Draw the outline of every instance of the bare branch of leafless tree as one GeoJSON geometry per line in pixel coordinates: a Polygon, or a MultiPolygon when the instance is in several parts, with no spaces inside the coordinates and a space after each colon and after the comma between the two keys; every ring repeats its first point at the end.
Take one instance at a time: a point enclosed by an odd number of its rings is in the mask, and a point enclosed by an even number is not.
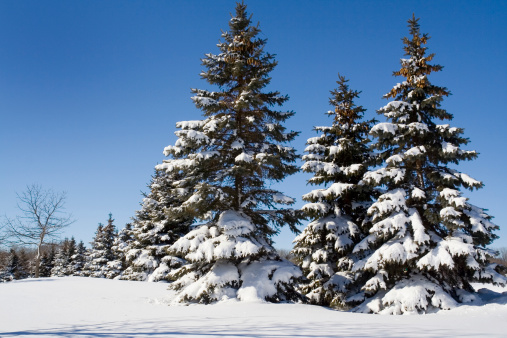
{"type": "Polygon", "coordinates": [[[44,189],[40,186],[35,184],[27,186],[26,190],[20,194],[17,194],[18,202],[18,208],[22,213],[14,218],[5,217],[4,225],[13,243],[24,245],[33,245],[37,247],[37,252],[35,266],[35,277],[39,277],[39,264],[42,253],[41,248],[47,241],[58,238],[63,229],[74,222],[72,215],[65,212],[66,192],[61,192],[57,193],[50,189],[44,189]]]}

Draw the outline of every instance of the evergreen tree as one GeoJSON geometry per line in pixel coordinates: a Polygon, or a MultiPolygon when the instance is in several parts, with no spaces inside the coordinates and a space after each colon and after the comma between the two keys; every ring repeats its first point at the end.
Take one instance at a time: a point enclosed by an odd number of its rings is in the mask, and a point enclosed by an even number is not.
{"type": "Polygon", "coordinates": [[[12,274],[8,272],[7,266],[1,269],[0,270],[0,283],[4,282],[8,282],[14,280],[14,278],[12,274]]]}
{"type": "Polygon", "coordinates": [[[6,267],[2,277],[2,281],[6,282],[7,281],[11,281],[18,278],[14,277],[17,275],[20,265],[19,260],[19,258],[16,252],[12,247],[10,250],[8,259],[6,267]]]}
{"type": "Polygon", "coordinates": [[[59,249],[54,259],[53,269],[51,269],[51,275],[54,276],[60,276],[58,277],[73,275],[74,273],[72,257],[76,254],[76,243],[74,237],[70,238],[72,239],[65,238],[61,244],[59,249]]]}
{"type": "Polygon", "coordinates": [[[50,277],[51,275],[51,270],[52,270],[54,266],[55,256],[56,256],[55,245],[50,245],[50,250],[46,249],[43,253],[40,263],[39,269],[40,277],[50,277]]]}
{"type": "Polygon", "coordinates": [[[262,91],[270,82],[269,74],[277,64],[273,55],[264,51],[266,40],[258,37],[260,30],[258,25],[252,26],[244,4],[238,2],[235,15],[229,22],[229,31],[222,34],[223,41],[218,44],[219,54],[206,54],[202,64],[207,69],[200,74],[208,83],[218,87],[218,92],[193,88],[195,106],[203,111],[204,120],[179,122],[176,145],[165,148],[165,154],[173,157],[157,167],[172,174],[181,173],[184,178],[177,184],[185,198],[181,206],[168,209],[168,217],[190,217],[205,221],[176,242],[171,248],[172,253],[185,258],[191,263],[171,274],[176,280],[170,287],[178,291],[176,301],[208,303],[227,297],[245,299],[263,299],[271,301],[280,301],[299,298],[293,287],[295,280],[301,276],[301,271],[290,262],[282,260],[272,246],[271,236],[277,233],[280,227],[287,225],[296,232],[301,215],[292,209],[275,206],[293,204],[294,200],[270,186],[270,182],[278,182],[297,171],[295,150],[285,144],[295,138],[297,132],[287,132],[282,123],[295,113],[273,110],[273,106],[280,106],[289,99],[278,92],[262,91]]]}
{"type": "Polygon", "coordinates": [[[49,253],[46,251],[44,251],[41,257],[39,265],[39,275],[41,278],[44,277],[49,277],[51,273],[51,271],[47,269],[48,261],[49,257],[49,253]]]}
{"type": "Polygon", "coordinates": [[[68,238],[65,238],[63,242],[61,242],[55,256],[53,264],[53,268],[51,270],[51,276],[56,276],[61,277],[66,275],[67,267],[69,263],[67,252],[67,248],[69,244],[69,242],[68,238]]]}
{"type": "Polygon", "coordinates": [[[121,279],[126,268],[125,251],[132,238],[131,237],[132,226],[129,222],[124,228],[120,230],[114,238],[112,249],[114,260],[110,261],[107,263],[109,271],[106,275],[107,278],[116,279],[121,279]]]}
{"type": "Polygon", "coordinates": [[[115,249],[115,244],[117,240],[118,234],[116,227],[113,223],[112,215],[110,212],[109,216],[108,223],[103,230],[104,258],[108,261],[103,269],[104,277],[112,279],[120,275],[122,271],[122,265],[117,254],[118,253],[115,249]]]}
{"type": "Polygon", "coordinates": [[[24,279],[30,277],[31,273],[30,275],[31,267],[30,260],[25,250],[25,249],[22,248],[19,252],[18,259],[18,265],[17,269],[14,273],[14,278],[17,279],[24,279]]]}
{"type": "Polygon", "coordinates": [[[10,257],[10,253],[5,251],[0,251],[0,283],[5,282],[12,281],[13,277],[7,270],[8,262],[10,257]]]}
{"type": "Polygon", "coordinates": [[[91,244],[91,249],[87,253],[85,265],[82,274],[83,276],[98,277],[103,277],[97,271],[101,270],[101,266],[103,265],[102,257],[103,249],[102,241],[103,233],[103,224],[99,222],[96,232],[91,244]]]}
{"type": "Polygon", "coordinates": [[[76,247],[75,254],[71,256],[71,259],[70,274],[74,276],[82,276],[83,270],[86,262],[87,252],[87,251],[82,240],[77,245],[76,247]]]}
{"type": "Polygon", "coordinates": [[[115,258],[113,261],[108,262],[108,266],[109,266],[112,272],[106,275],[107,278],[121,279],[126,268],[126,262],[125,251],[127,247],[131,240],[131,233],[132,229],[130,223],[128,223],[125,228],[121,229],[115,237],[112,248],[112,251],[115,258]]]}
{"type": "Polygon", "coordinates": [[[326,113],[333,118],[333,125],[329,126],[314,127],[320,136],[308,139],[305,151],[303,170],[314,175],[307,183],[315,185],[325,185],[325,188],[316,189],[302,197],[308,203],[302,208],[312,221],[295,240],[294,254],[309,282],[302,286],[302,290],[306,295],[311,303],[328,306],[344,307],[344,298],[349,297],[353,287],[353,275],[350,270],[352,263],[358,259],[351,253],[354,246],[363,238],[361,228],[366,218],[366,211],[372,202],[373,190],[361,183],[362,175],[368,171],[368,163],[373,162],[368,147],[368,133],[375,120],[360,122],[365,110],[362,106],[356,106],[354,100],[359,96],[359,92],[350,89],[345,78],[339,74],[338,89],[331,91],[330,103],[335,109],[326,113]]]}
{"type": "Polygon", "coordinates": [[[92,243],[91,242],[92,247],[87,258],[87,262],[84,269],[83,274],[87,276],[103,278],[113,278],[119,275],[121,272],[116,264],[111,264],[117,259],[113,251],[113,245],[117,235],[116,228],[114,224],[114,219],[112,219],[112,214],[109,214],[108,224],[104,227],[100,222],[97,231],[92,243]]]}
{"type": "Polygon", "coordinates": [[[66,254],[69,263],[67,267],[67,275],[72,275],[73,267],[72,269],[73,263],[73,258],[77,251],[77,249],[76,242],[74,237],[70,237],[72,238],[70,239],[67,247],[66,254]]]}
{"type": "Polygon", "coordinates": [[[180,206],[182,202],[181,196],[174,191],[174,182],[180,182],[181,175],[169,174],[162,170],[156,170],[150,186],[150,193],[143,198],[142,208],[137,212],[133,222],[133,227],[129,232],[130,237],[127,245],[124,249],[127,267],[121,278],[129,280],[143,280],[152,281],[169,280],[168,274],[174,269],[181,267],[185,261],[180,258],[168,254],[168,249],[178,239],[187,233],[192,222],[192,217],[168,217],[165,211],[171,208],[180,206]]]}
{"type": "Polygon", "coordinates": [[[392,314],[424,312],[433,307],[445,309],[453,307],[456,303],[473,299],[474,288],[470,282],[483,282],[504,283],[506,279],[495,272],[494,266],[487,263],[493,253],[484,247],[498,237],[492,233],[498,228],[484,210],[469,203],[460,190],[464,188],[472,190],[482,187],[482,183],[449,166],[464,160],[471,160],[477,157],[476,151],[463,150],[460,146],[468,144],[468,139],[463,137],[463,129],[440,123],[444,120],[451,120],[453,116],[441,107],[442,101],[450,93],[446,88],[433,85],[429,80],[429,75],[442,69],[440,65],[431,65],[434,54],[426,55],[428,36],[420,33],[419,21],[414,17],[408,21],[411,36],[403,39],[405,53],[408,58],[401,59],[401,69],[393,75],[405,77],[405,81],[396,85],[384,98],[393,99],[379,111],[389,122],[375,124],[370,133],[378,139],[375,145],[382,167],[365,174],[364,181],[373,186],[385,188],[384,192],[368,210],[372,223],[367,237],[353,250],[366,256],[354,264],[354,269],[358,277],[366,280],[362,287],[364,301],[357,311],[388,313],[392,314]]]}
{"type": "Polygon", "coordinates": [[[29,271],[29,260],[27,255],[24,249],[21,249],[18,254],[14,248],[11,248],[9,254],[6,266],[0,273],[0,282],[4,282],[28,278],[30,276],[29,271]]]}

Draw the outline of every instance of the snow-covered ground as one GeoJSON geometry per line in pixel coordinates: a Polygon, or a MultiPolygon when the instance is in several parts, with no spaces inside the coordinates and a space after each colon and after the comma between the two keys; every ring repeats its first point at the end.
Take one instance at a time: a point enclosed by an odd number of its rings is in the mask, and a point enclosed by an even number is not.
{"type": "Polygon", "coordinates": [[[160,337],[173,336],[196,337],[336,337],[345,336],[368,337],[374,336],[391,337],[451,337],[460,336],[473,337],[482,336],[507,337],[507,288],[493,287],[489,290],[481,289],[482,302],[474,305],[461,306],[453,310],[424,315],[398,316],[371,315],[339,312],[316,306],[292,304],[243,303],[232,301],[224,302],[214,305],[168,306],[173,293],[167,290],[167,284],[74,277],[30,279],[0,284],[0,337],[160,337]]]}

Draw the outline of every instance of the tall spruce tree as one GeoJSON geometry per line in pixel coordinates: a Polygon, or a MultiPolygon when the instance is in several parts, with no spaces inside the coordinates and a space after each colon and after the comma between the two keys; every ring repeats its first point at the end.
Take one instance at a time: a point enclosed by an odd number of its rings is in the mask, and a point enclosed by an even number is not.
{"type": "Polygon", "coordinates": [[[367,279],[363,287],[365,301],[356,309],[360,311],[393,314],[424,312],[431,308],[449,309],[457,303],[472,299],[474,290],[470,282],[485,282],[502,283],[506,281],[487,262],[493,253],[484,247],[498,237],[492,233],[498,228],[484,210],[469,203],[460,190],[481,188],[483,184],[450,166],[464,160],[471,160],[477,157],[476,151],[463,150],[460,146],[468,144],[468,139],[463,137],[463,130],[439,121],[451,120],[453,116],[441,107],[443,98],[450,94],[446,88],[433,85],[429,80],[429,75],[442,69],[440,65],[431,65],[434,54],[426,55],[428,35],[420,33],[419,20],[414,17],[408,21],[410,36],[403,39],[406,58],[401,59],[401,69],[393,75],[405,77],[405,81],[396,85],[384,98],[392,100],[379,111],[389,122],[375,124],[370,133],[378,139],[374,148],[378,151],[380,168],[365,174],[364,181],[373,186],[385,188],[384,192],[368,210],[372,222],[369,234],[353,251],[366,257],[353,265],[357,275],[367,279]]]}
{"type": "Polygon", "coordinates": [[[270,182],[278,182],[297,171],[295,150],[285,144],[295,138],[298,132],[287,132],[282,123],[295,113],[273,110],[273,106],[280,106],[289,99],[276,91],[262,91],[270,82],[269,74],[277,64],[273,55],[264,51],[266,40],[258,37],[260,30],[258,25],[252,25],[243,3],[237,3],[235,15],[229,21],[229,31],[221,33],[223,40],[218,43],[219,54],[207,54],[202,63],[206,70],[200,74],[208,83],[217,87],[217,91],[193,89],[195,106],[203,111],[204,120],[179,122],[176,145],[165,148],[165,155],[173,157],[157,167],[171,173],[181,173],[185,178],[181,185],[193,179],[193,186],[180,186],[185,198],[181,206],[168,210],[169,217],[178,217],[182,214],[205,221],[174,244],[171,249],[175,255],[180,255],[191,263],[171,275],[177,279],[170,287],[178,290],[176,301],[210,303],[223,298],[254,299],[281,301],[300,297],[293,287],[295,279],[301,276],[300,270],[290,262],[282,260],[274,249],[270,237],[278,232],[280,227],[287,225],[294,232],[300,219],[298,212],[282,206],[293,204],[294,200],[270,186],[270,182]]]}
{"type": "Polygon", "coordinates": [[[363,174],[367,172],[372,161],[371,153],[368,147],[368,133],[375,120],[361,121],[365,110],[362,106],[358,106],[353,102],[359,96],[359,92],[350,89],[345,78],[339,74],[338,88],[331,92],[330,104],[335,108],[327,113],[333,120],[332,126],[314,127],[320,135],[309,139],[305,150],[303,170],[314,175],[307,183],[326,187],[314,190],[302,197],[308,203],[302,208],[312,221],[295,240],[294,254],[308,280],[301,288],[311,303],[344,308],[344,299],[350,297],[354,291],[353,276],[350,269],[357,258],[352,253],[352,249],[363,237],[361,228],[367,217],[366,210],[372,204],[373,190],[361,182],[363,174]]]}
{"type": "Polygon", "coordinates": [[[175,184],[181,184],[181,175],[167,173],[163,170],[156,170],[149,187],[151,192],[146,195],[143,201],[141,210],[137,211],[132,228],[129,232],[129,240],[123,251],[125,255],[127,268],[120,279],[150,281],[170,280],[169,275],[171,271],[180,267],[184,264],[185,260],[169,254],[167,249],[181,237],[189,232],[193,219],[191,216],[169,217],[165,211],[171,208],[179,207],[184,200],[175,190],[175,184]]]}

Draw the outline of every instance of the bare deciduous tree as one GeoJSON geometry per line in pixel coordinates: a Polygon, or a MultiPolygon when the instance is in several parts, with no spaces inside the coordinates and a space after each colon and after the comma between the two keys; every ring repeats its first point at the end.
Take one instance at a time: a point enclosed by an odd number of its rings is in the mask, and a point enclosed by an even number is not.
{"type": "Polygon", "coordinates": [[[18,201],[18,208],[22,214],[14,218],[5,217],[5,225],[9,234],[15,243],[26,245],[34,245],[37,249],[37,253],[35,259],[35,278],[39,277],[39,265],[42,253],[41,248],[48,240],[57,238],[63,229],[74,222],[71,215],[64,212],[66,197],[66,192],[61,192],[57,193],[50,189],[45,190],[40,186],[35,184],[27,186],[26,190],[20,194],[17,194],[18,201]]]}

